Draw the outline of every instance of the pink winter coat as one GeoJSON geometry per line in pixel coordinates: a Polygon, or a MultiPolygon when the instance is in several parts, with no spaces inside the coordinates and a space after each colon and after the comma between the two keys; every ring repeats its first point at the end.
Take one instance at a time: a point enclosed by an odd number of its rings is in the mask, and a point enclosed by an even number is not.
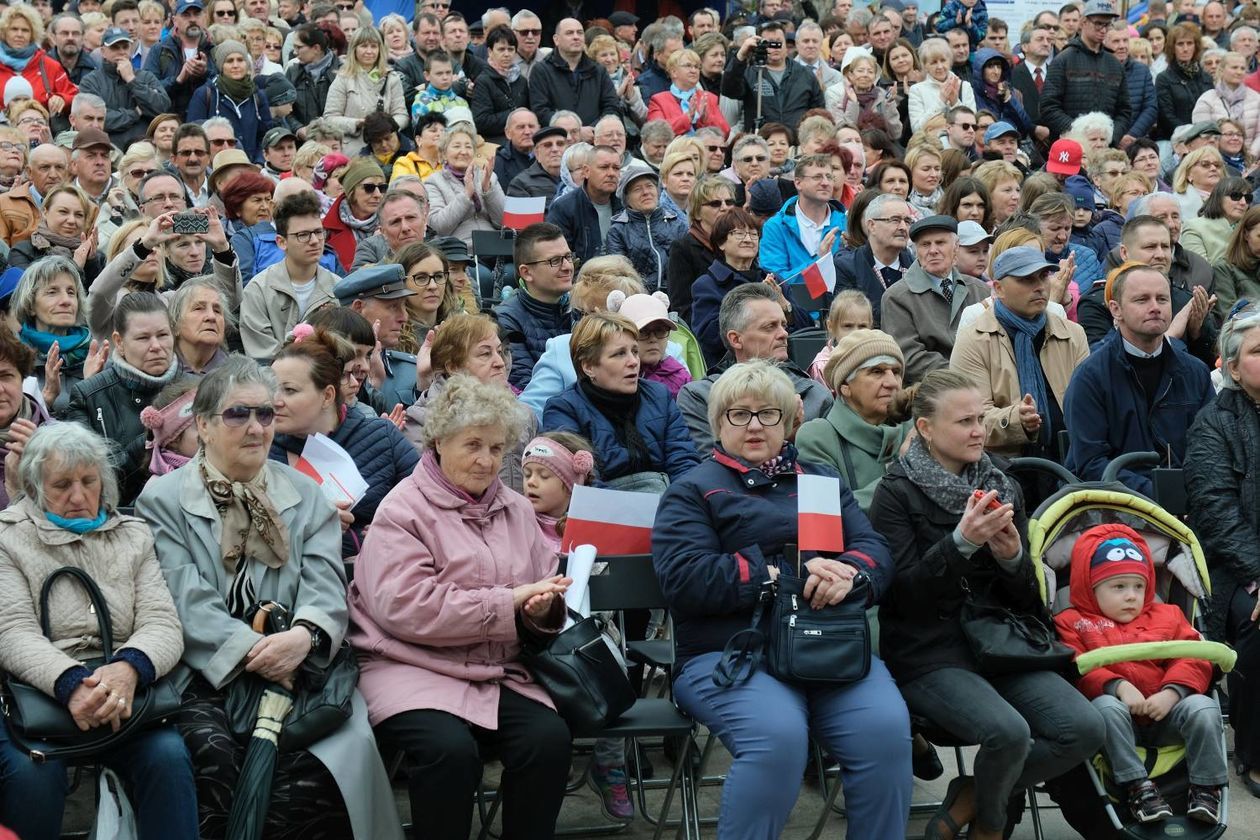
{"type": "Polygon", "coordinates": [[[496,730],[501,686],[554,709],[550,698],[518,661],[520,649],[512,588],[554,575],[558,557],[544,538],[529,501],[496,480],[479,501],[471,501],[444,481],[432,450],[428,450],[417,469],[393,489],[380,504],[356,562],[355,577],[349,591],[351,627],[348,637],[358,654],[361,672],[359,688],[367,703],[373,726],[401,712],[425,709],[445,711],[478,726],[496,730]]]}
{"type": "Polygon", "coordinates": [[[1241,124],[1246,137],[1247,148],[1252,156],[1260,156],[1260,94],[1245,84],[1239,86],[1243,94],[1242,99],[1229,105],[1223,98],[1218,87],[1201,94],[1193,109],[1192,116],[1193,121],[1216,121],[1227,118],[1235,120],[1241,124]]]}

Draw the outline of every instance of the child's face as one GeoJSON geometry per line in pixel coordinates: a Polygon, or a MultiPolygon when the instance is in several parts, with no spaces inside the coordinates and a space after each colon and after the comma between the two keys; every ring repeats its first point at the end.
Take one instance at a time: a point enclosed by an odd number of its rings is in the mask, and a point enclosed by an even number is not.
{"type": "Polygon", "coordinates": [[[435,63],[432,70],[426,70],[425,75],[426,81],[439,91],[445,91],[450,89],[453,83],[453,67],[449,64],[435,63]]]}
{"type": "Polygon", "coordinates": [[[1141,612],[1145,602],[1146,582],[1145,578],[1137,575],[1119,575],[1106,579],[1093,588],[1101,614],[1121,624],[1127,624],[1136,618],[1141,612]]]}
{"type": "Polygon", "coordinates": [[[1074,212],[1073,221],[1074,227],[1086,227],[1091,223],[1094,211],[1084,208],[1078,208],[1074,212]]]}
{"type": "Polygon", "coordinates": [[[859,329],[873,329],[873,315],[869,309],[859,309],[851,307],[840,312],[830,320],[829,325],[831,337],[837,341],[841,338],[859,329]]]}
{"type": "Polygon", "coordinates": [[[567,512],[571,493],[552,471],[539,464],[531,463],[524,466],[524,485],[525,493],[537,514],[554,517],[559,517],[567,512]]]}

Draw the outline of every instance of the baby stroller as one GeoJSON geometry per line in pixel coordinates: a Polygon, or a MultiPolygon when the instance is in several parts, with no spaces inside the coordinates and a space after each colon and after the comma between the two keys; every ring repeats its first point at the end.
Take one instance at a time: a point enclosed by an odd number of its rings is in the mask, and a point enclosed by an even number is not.
{"type": "MultiPolygon", "coordinates": [[[[1191,528],[1159,505],[1116,480],[1122,468],[1160,463],[1156,453],[1127,453],[1109,464],[1100,482],[1082,482],[1057,463],[1033,458],[1015,459],[1011,471],[1032,470],[1051,472],[1063,485],[1037,508],[1028,521],[1029,550],[1044,598],[1053,614],[1067,607],[1072,548],[1082,532],[1098,524],[1119,523],[1134,529],[1149,543],[1156,574],[1156,598],[1179,607],[1193,625],[1200,628],[1200,605],[1210,594],[1210,581],[1203,551],[1191,528]]],[[[1154,823],[1137,823],[1127,812],[1124,793],[1112,782],[1105,757],[1100,753],[1086,766],[1090,779],[1118,836],[1143,840],[1176,836],[1185,840],[1213,840],[1224,835],[1228,813],[1228,787],[1222,791],[1221,822],[1215,826],[1178,816],[1154,823]]],[[[1221,674],[1232,670],[1237,654],[1227,645],[1205,641],[1170,641],[1116,646],[1087,652],[1077,658],[1076,666],[1082,675],[1096,668],[1126,661],[1167,658],[1195,658],[1211,662],[1221,674]]],[[[1150,776],[1175,811],[1184,813],[1188,783],[1184,744],[1138,749],[1150,776]]]]}

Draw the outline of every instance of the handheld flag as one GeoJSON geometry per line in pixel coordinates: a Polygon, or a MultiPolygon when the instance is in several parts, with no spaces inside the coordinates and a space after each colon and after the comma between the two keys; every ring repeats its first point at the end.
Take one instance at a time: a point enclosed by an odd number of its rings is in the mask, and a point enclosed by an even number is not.
{"type": "Polygon", "coordinates": [[[505,198],[503,218],[503,227],[519,231],[532,224],[543,222],[545,217],[546,197],[520,197],[510,196],[505,198]]]}
{"type": "Polygon", "coordinates": [[[843,529],[839,479],[835,477],[802,474],[797,477],[798,503],[798,543],[800,551],[814,551],[840,554],[844,551],[843,529]]]}
{"type": "Polygon", "coordinates": [[[816,299],[822,297],[825,293],[834,291],[836,283],[835,267],[832,254],[828,252],[804,269],[800,275],[811,297],[816,299]]]}
{"type": "Polygon", "coordinates": [[[580,545],[589,544],[595,547],[600,555],[646,554],[651,552],[651,532],[660,498],[657,494],[621,491],[577,485],[573,489],[561,550],[567,552],[580,545]]]}

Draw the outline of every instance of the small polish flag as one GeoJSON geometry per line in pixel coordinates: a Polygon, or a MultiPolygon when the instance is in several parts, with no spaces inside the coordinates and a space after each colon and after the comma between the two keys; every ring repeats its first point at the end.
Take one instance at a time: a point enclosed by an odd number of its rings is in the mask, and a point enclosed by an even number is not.
{"type": "Polygon", "coordinates": [[[811,297],[816,299],[822,297],[825,293],[834,291],[836,283],[835,267],[832,254],[828,252],[806,268],[800,275],[811,297]]]}
{"type": "Polygon", "coordinates": [[[599,555],[648,554],[651,550],[651,533],[660,498],[658,494],[620,491],[577,485],[573,489],[561,550],[566,553],[578,545],[589,544],[595,546],[599,555]]]}
{"type": "Polygon", "coordinates": [[[545,217],[546,201],[545,197],[518,197],[510,196],[505,198],[503,218],[503,226],[512,229],[519,231],[532,224],[543,222],[545,217]]]}
{"type": "Polygon", "coordinates": [[[839,479],[835,477],[802,474],[797,476],[798,504],[798,543],[800,551],[814,551],[840,554],[844,551],[843,529],[839,479]]]}

